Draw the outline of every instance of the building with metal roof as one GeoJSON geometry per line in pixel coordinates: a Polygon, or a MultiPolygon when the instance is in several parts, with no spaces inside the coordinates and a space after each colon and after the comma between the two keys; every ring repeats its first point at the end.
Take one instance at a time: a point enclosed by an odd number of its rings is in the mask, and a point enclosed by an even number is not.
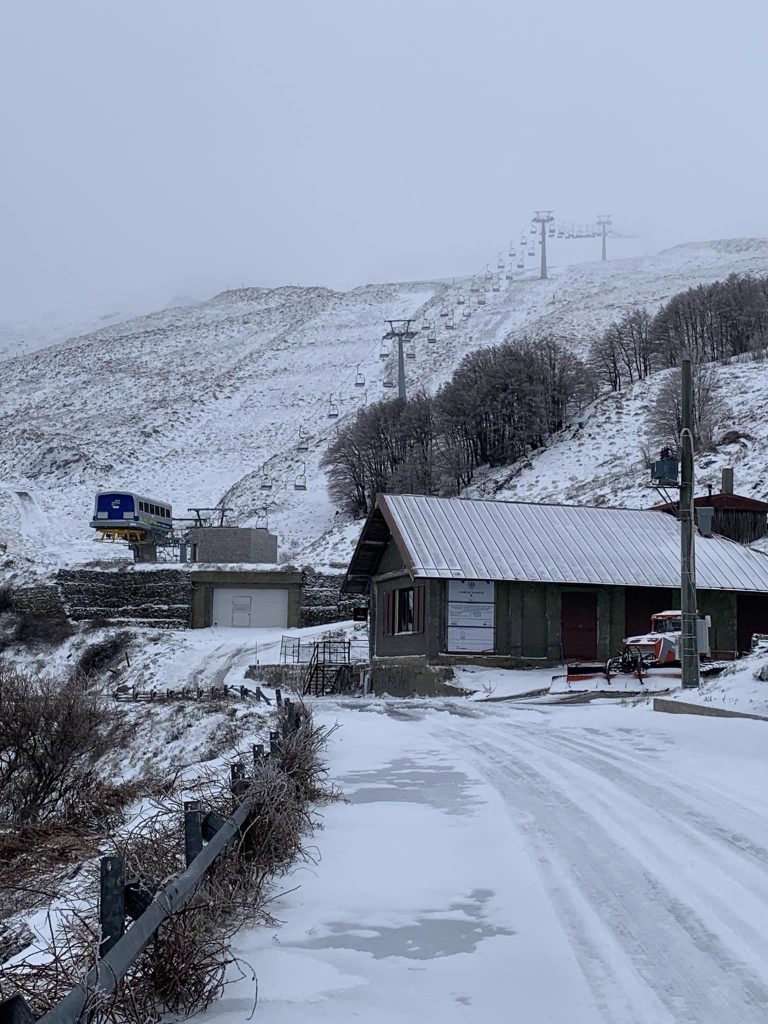
{"type": "MultiPolygon", "coordinates": [[[[679,603],[680,526],[667,512],[405,495],[380,495],[364,526],[342,588],[349,594],[369,594],[373,673],[391,693],[402,688],[396,682],[422,665],[448,664],[465,659],[512,665],[559,663],[571,658],[606,658],[619,650],[624,636],[647,630],[652,613],[679,603]]],[[[700,611],[712,618],[712,649],[730,657],[748,648],[753,632],[768,632],[768,556],[721,536],[697,536],[696,564],[700,611]]]]}

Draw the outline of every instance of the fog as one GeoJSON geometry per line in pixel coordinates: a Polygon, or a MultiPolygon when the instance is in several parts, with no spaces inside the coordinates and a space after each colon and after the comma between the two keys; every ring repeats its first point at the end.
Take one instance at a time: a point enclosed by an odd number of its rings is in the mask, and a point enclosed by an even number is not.
{"type": "Polygon", "coordinates": [[[0,39],[0,319],[37,316],[55,309],[90,310],[210,294],[226,286],[302,283],[344,288],[368,282],[458,275],[483,269],[541,206],[553,209],[558,219],[582,223],[609,212],[625,238],[619,250],[642,253],[687,240],[768,234],[764,186],[768,149],[764,56],[768,11],[765,0],[548,0],[260,0],[47,0],[5,0],[0,39]]]}

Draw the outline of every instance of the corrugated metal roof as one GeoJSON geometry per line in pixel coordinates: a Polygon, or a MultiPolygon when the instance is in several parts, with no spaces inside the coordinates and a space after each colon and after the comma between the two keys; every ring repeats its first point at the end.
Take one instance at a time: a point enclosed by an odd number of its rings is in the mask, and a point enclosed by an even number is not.
{"type": "MultiPolygon", "coordinates": [[[[388,494],[377,499],[414,577],[476,579],[679,588],[680,528],[677,520],[664,512],[588,507],[548,505],[388,494]]],[[[696,536],[697,586],[702,589],[768,592],[768,557],[725,538],[696,536]]]]}

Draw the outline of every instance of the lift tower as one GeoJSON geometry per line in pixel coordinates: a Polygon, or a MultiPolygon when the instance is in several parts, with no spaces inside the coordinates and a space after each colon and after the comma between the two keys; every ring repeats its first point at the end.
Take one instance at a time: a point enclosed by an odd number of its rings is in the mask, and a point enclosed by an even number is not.
{"type": "Polygon", "coordinates": [[[597,215],[596,221],[598,226],[601,228],[602,244],[602,260],[603,262],[607,261],[607,237],[608,229],[612,224],[612,215],[597,215]]]}
{"type": "Polygon", "coordinates": [[[417,334],[411,330],[411,319],[403,319],[401,320],[386,320],[391,329],[384,335],[384,339],[393,339],[397,341],[398,351],[398,398],[405,401],[407,397],[406,389],[404,359],[404,345],[414,339],[417,334]]]}
{"type": "Polygon", "coordinates": [[[547,280],[547,264],[546,251],[547,231],[548,225],[554,221],[553,211],[549,210],[541,210],[536,211],[532,219],[532,223],[540,225],[541,235],[541,263],[540,280],[547,280]]]}

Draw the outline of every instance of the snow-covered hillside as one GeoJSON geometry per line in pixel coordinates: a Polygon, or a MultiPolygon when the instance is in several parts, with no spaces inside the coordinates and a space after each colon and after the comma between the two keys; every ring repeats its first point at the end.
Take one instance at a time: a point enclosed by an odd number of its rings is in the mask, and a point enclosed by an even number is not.
{"type": "MultiPolygon", "coordinates": [[[[387,318],[414,317],[418,327],[426,316],[437,324],[437,341],[431,345],[421,330],[406,368],[409,386],[433,389],[447,379],[464,353],[479,346],[498,343],[511,333],[552,332],[587,342],[625,308],[639,303],[652,310],[675,291],[737,272],[768,272],[768,240],[739,240],[679,246],[653,257],[550,268],[550,280],[541,282],[533,269],[517,273],[479,307],[468,279],[368,286],[341,293],[321,288],[242,289],[223,293],[204,303],[160,311],[4,361],[0,415],[0,551],[7,545],[6,566],[47,565],[127,554],[92,542],[88,525],[95,490],[120,487],[171,501],[178,516],[192,506],[216,505],[225,493],[238,521],[249,522],[266,512],[286,558],[344,562],[357,528],[337,527],[319,461],[337,425],[364,403],[392,393],[381,388],[393,362],[379,358],[387,318]],[[309,438],[307,453],[297,449],[300,428],[309,438]],[[442,309],[454,312],[456,328],[449,330],[442,309]],[[306,467],[307,491],[293,488],[306,467]],[[273,481],[271,490],[262,489],[263,471],[273,481]],[[354,385],[358,372],[366,379],[363,388],[354,385]]],[[[481,487],[519,498],[645,505],[656,498],[640,484],[639,428],[648,400],[646,384],[623,396],[605,398],[584,414],[584,427],[567,432],[511,481],[500,473],[481,487]]],[[[758,438],[763,436],[753,408],[761,409],[762,366],[757,373],[745,365],[722,369],[738,396],[739,427],[758,438]]],[[[764,494],[767,486],[751,456],[740,471],[737,449],[723,452],[721,462],[736,463],[740,491],[764,494]]]]}

